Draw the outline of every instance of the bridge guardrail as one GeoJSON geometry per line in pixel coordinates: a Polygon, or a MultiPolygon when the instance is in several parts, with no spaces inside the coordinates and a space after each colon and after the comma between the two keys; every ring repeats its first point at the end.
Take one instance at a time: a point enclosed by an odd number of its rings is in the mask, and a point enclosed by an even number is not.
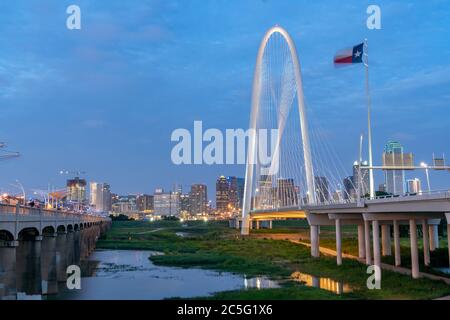
{"type": "MultiPolygon", "coordinates": [[[[417,193],[409,193],[401,195],[388,195],[378,196],[374,198],[361,198],[360,205],[364,206],[364,203],[368,201],[391,201],[413,199],[423,199],[446,198],[450,198],[450,190],[435,190],[433,191],[424,191],[417,193]]],[[[266,207],[252,208],[251,212],[255,213],[262,212],[274,212],[294,209],[301,210],[302,208],[311,206],[302,202],[298,207],[291,206],[287,207],[266,207]]],[[[342,199],[340,200],[329,200],[322,202],[313,204],[316,206],[339,205],[354,204],[358,204],[358,199],[342,199]]]]}
{"type": "Polygon", "coordinates": [[[436,190],[432,191],[422,191],[418,193],[408,193],[401,195],[385,195],[376,197],[372,199],[365,199],[367,200],[388,199],[402,198],[402,199],[406,198],[417,197],[429,198],[435,195],[440,195],[450,197],[450,190],[436,190]]]}
{"type": "Polygon", "coordinates": [[[88,220],[97,220],[94,218],[102,218],[102,220],[108,220],[109,218],[74,212],[61,210],[47,209],[17,205],[5,204],[0,204],[0,214],[17,214],[25,216],[40,216],[53,217],[57,216],[62,217],[77,219],[84,218],[88,220]]]}

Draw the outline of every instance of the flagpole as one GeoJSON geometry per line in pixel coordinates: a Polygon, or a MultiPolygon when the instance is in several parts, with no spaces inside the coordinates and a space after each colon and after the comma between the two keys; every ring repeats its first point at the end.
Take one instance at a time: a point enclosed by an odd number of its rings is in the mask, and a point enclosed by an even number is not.
{"type": "Polygon", "coordinates": [[[372,144],[371,120],[371,102],[369,82],[368,47],[368,42],[367,37],[364,41],[364,46],[363,53],[366,58],[364,63],[365,69],[366,94],[367,98],[367,107],[368,111],[367,115],[368,123],[368,136],[369,168],[369,182],[370,198],[375,198],[373,169],[372,144]]]}

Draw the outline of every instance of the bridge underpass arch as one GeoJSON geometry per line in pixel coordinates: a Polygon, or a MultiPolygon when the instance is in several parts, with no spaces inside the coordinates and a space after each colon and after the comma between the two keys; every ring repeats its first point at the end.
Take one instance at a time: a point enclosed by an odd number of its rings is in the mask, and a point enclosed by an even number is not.
{"type": "Polygon", "coordinates": [[[5,241],[9,242],[10,241],[14,241],[14,237],[13,233],[8,230],[3,229],[1,230],[0,231],[0,241],[5,241]]]}
{"type": "Polygon", "coordinates": [[[18,240],[21,241],[34,241],[40,234],[38,229],[34,227],[27,227],[22,229],[21,229],[18,234],[18,240]]]}
{"type": "Polygon", "coordinates": [[[63,225],[58,225],[57,228],[57,233],[66,233],[66,227],[63,225]]]}
{"type": "Polygon", "coordinates": [[[56,231],[54,227],[52,226],[47,226],[43,228],[42,233],[43,236],[50,235],[54,235],[56,231]]]}

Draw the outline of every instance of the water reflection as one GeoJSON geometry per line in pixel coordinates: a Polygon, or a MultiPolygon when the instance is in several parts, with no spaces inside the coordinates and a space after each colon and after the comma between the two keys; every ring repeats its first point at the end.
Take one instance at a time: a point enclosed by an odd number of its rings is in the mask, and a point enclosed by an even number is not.
{"type": "Polygon", "coordinates": [[[178,297],[188,297],[207,296],[220,291],[236,290],[254,287],[259,288],[276,287],[275,283],[265,278],[254,278],[246,279],[242,276],[224,272],[218,272],[195,268],[188,269],[160,266],[155,265],[148,259],[150,255],[160,254],[156,252],[133,250],[100,250],[94,252],[88,260],[95,267],[92,273],[84,275],[81,282],[81,290],[69,290],[61,284],[58,295],[47,297],[51,299],[89,300],[94,299],[134,299],[138,300],[147,299],[160,299],[178,297]]]}
{"type": "Polygon", "coordinates": [[[318,277],[308,274],[302,273],[297,271],[292,274],[291,277],[294,281],[298,281],[301,282],[307,286],[318,288],[332,292],[338,294],[347,293],[352,291],[351,287],[347,284],[328,278],[318,277]]]}
{"type": "MultiPolygon", "coordinates": [[[[273,288],[280,288],[280,282],[263,277],[256,277],[248,278],[244,276],[225,272],[218,272],[196,268],[179,268],[154,265],[148,257],[162,253],[138,250],[96,250],[87,259],[80,261],[65,257],[63,266],[59,266],[63,259],[56,249],[57,256],[42,254],[38,260],[33,252],[40,252],[34,247],[30,247],[21,244],[17,249],[17,268],[7,268],[12,271],[0,274],[0,298],[24,300],[35,299],[89,300],[109,299],[116,300],[137,299],[135,300],[172,298],[177,297],[183,298],[205,296],[211,295],[216,292],[254,288],[258,289],[273,288]],[[81,285],[81,290],[67,290],[66,278],[58,274],[65,271],[65,266],[71,262],[80,265],[82,274],[81,285]],[[10,282],[14,292],[6,288],[10,282]]],[[[309,286],[324,289],[338,294],[350,292],[351,288],[346,284],[327,278],[321,278],[298,272],[291,274],[291,280],[299,281],[309,286]]],[[[10,260],[16,262],[15,255],[10,260]]]]}
{"type": "Polygon", "coordinates": [[[280,286],[277,282],[264,277],[260,277],[248,278],[244,277],[244,287],[245,289],[254,288],[260,289],[273,288],[279,288],[280,286]]]}

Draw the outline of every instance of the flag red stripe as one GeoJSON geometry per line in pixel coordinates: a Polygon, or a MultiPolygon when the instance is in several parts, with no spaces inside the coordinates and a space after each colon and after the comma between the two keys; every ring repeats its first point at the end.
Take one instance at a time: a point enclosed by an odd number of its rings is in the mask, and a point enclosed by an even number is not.
{"type": "Polygon", "coordinates": [[[342,56],[338,57],[335,57],[334,59],[334,63],[352,63],[352,56],[342,56]]]}

